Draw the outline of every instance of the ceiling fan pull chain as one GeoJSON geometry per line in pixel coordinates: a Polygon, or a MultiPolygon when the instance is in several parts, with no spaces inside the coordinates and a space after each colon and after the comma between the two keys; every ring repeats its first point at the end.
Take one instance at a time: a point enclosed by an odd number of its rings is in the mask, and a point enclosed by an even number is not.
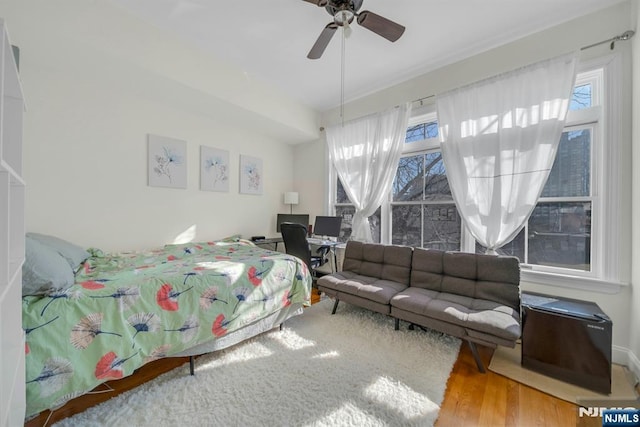
{"type": "Polygon", "coordinates": [[[344,110],[345,88],[345,67],[346,53],[345,55],[346,47],[346,39],[345,28],[343,25],[342,29],[342,33],[341,66],[341,91],[340,110],[340,114],[343,127],[344,125],[344,110]]]}

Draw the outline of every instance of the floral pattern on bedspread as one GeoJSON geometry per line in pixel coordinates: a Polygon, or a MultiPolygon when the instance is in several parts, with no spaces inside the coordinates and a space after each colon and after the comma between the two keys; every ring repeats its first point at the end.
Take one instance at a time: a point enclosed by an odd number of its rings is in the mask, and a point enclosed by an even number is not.
{"type": "Polygon", "coordinates": [[[175,354],[244,327],[293,303],[310,304],[311,277],[304,263],[291,256],[240,243],[204,242],[167,247],[142,253],[104,255],[96,250],[76,275],[75,285],[67,290],[41,297],[23,297],[23,327],[26,333],[26,374],[27,416],[59,406],[107,381],[124,377],[149,361],[175,354]]]}

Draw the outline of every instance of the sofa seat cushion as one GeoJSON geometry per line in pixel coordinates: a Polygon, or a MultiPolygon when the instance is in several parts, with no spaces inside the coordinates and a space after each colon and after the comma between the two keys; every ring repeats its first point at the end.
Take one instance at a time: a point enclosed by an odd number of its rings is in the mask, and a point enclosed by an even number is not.
{"type": "Polygon", "coordinates": [[[519,313],[507,306],[491,301],[414,287],[410,287],[391,298],[391,305],[399,309],[459,325],[468,329],[475,330],[509,340],[517,340],[520,336],[519,313]]]}
{"type": "Polygon", "coordinates": [[[360,275],[347,271],[341,272],[327,276],[323,276],[318,279],[318,286],[328,288],[336,291],[358,296],[376,302],[383,304],[389,304],[392,297],[403,290],[408,289],[406,285],[396,282],[368,276],[360,275]]]}

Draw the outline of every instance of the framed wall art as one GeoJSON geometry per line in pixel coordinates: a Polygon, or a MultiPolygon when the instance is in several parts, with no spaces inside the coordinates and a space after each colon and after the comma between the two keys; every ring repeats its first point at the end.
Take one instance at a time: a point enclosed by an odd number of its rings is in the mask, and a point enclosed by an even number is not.
{"type": "Polygon", "coordinates": [[[200,189],[204,191],[208,191],[229,192],[229,174],[230,170],[229,157],[229,151],[205,146],[201,146],[200,151],[200,189]]]}
{"type": "Polygon", "coordinates": [[[173,138],[148,134],[148,186],[179,188],[187,189],[187,142],[173,138]]]}
{"type": "Polygon", "coordinates": [[[240,193],[245,194],[254,194],[258,195],[263,193],[263,170],[262,159],[245,155],[240,155],[240,193]]]}

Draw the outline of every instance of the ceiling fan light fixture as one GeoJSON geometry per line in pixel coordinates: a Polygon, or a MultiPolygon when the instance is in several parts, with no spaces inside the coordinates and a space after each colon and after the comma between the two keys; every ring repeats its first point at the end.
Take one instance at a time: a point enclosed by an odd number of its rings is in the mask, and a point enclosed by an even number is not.
{"type": "Polygon", "coordinates": [[[339,26],[349,26],[349,25],[353,20],[355,15],[354,15],[353,11],[346,9],[342,9],[344,10],[339,10],[335,13],[334,18],[334,22],[339,26]]]}

